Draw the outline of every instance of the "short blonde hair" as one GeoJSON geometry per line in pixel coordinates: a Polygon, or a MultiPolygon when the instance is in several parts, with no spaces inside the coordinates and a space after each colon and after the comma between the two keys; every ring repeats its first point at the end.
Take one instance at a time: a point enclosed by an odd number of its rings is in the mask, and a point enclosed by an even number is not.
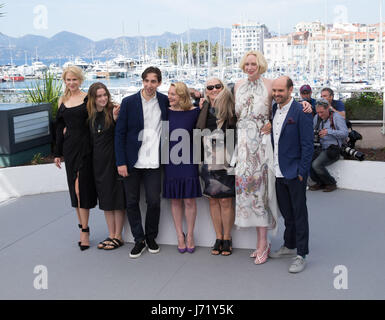
{"type": "Polygon", "coordinates": [[[176,91],[176,93],[180,99],[179,104],[179,105],[182,109],[182,110],[186,111],[190,109],[193,107],[190,96],[190,93],[188,88],[185,83],[181,82],[175,82],[177,83],[172,83],[171,86],[175,87],[176,91]]]}
{"type": "Polygon", "coordinates": [[[246,60],[249,55],[253,55],[256,57],[256,61],[259,69],[258,68],[258,73],[261,74],[265,73],[267,71],[268,65],[268,64],[265,58],[261,52],[253,50],[250,50],[252,51],[248,51],[242,58],[239,66],[243,71],[245,71],[244,69],[246,60]]]}

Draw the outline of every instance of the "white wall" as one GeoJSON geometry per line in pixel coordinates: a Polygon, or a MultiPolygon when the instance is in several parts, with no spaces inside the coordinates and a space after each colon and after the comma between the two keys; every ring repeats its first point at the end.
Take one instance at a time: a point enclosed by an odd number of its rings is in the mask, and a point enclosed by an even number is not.
{"type": "Polygon", "coordinates": [[[336,179],[338,188],[381,193],[385,193],[385,162],[369,161],[341,160],[328,167],[331,174],[336,179]]]}
{"type": "Polygon", "coordinates": [[[63,191],[68,190],[64,163],[62,163],[62,168],[59,170],[54,164],[50,164],[29,166],[21,166],[5,168],[0,169],[0,203],[11,198],[43,193],[63,191]]]}

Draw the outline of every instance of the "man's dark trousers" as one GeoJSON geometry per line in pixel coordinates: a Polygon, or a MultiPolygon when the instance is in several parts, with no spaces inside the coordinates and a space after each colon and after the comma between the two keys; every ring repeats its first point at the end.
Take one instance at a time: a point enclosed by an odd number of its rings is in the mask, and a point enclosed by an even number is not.
{"type": "Polygon", "coordinates": [[[161,169],[141,169],[133,168],[130,172],[128,177],[124,178],[124,187],[127,206],[126,210],[131,229],[135,242],[156,238],[158,234],[158,228],[160,216],[160,204],[161,182],[161,169]],[[142,222],[142,218],[139,205],[140,199],[140,195],[141,181],[144,185],[147,208],[145,223],[145,230],[143,230],[142,222]]]}
{"type": "Polygon", "coordinates": [[[280,178],[276,178],[276,191],[278,204],[285,222],[284,243],[285,247],[292,249],[297,248],[297,254],[303,256],[307,255],[309,252],[308,246],[309,238],[309,234],[308,213],[306,203],[306,185],[307,177],[304,177],[302,182],[297,178],[292,179],[280,178]]]}
{"type": "Polygon", "coordinates": [[[310,176],[313,181],[320,185],[336,185],[336,181],[333,176],[331,176],[329,172],[326,168],[326,166],[328,166],[334,163],[339,160],[340,156],[339,154],[332,158],[329,157],[326,150],[322,150],[318,157],[313,160],[312,165],[310,169],[310,176]]]}

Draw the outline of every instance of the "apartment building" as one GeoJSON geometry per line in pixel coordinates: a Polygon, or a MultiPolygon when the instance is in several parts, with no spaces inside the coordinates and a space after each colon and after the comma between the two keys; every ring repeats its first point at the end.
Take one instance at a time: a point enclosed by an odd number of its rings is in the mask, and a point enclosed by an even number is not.
{"type": "MultiPolygon", "coordinates": [[[[294,68],[300,66],[301,70],[318,74],[326,71],[337,76],[343,72],[350,72],[353,78],[356,69],[358,70],[363,68],[376,67],[381,62],[381,46],[382,48],[382,59],[385,59],[385,33],[383,33],[383,40],[379,37],[380,29],[379,24],[375,25],[368,25],[341,23],[324,26],[318,22],[310,23],[301,22],[295,26],[296,32],[283,36],[270,38],[264,40],[264,53],[270,67],[277,68],[281,67],[294,68]]],[[[383,29],[385,32],[385,25],[383,29]]]]}
{"type": "Polygon", "coordinates": [[[272,36],[271,35],[266,25],[254,22],[248,22],[246,23],[232,24],[231,39],[231,45],[233,60],[236,63],[238,63],[244,54],[248,51],[253,50],[257,50],[263,52],[264,48],[264,41],[272,36]]]}

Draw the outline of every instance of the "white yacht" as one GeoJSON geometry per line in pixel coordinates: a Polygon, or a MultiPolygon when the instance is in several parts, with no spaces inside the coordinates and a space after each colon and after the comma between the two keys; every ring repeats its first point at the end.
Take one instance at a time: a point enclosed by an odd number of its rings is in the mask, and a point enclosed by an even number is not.
{"type": "Polygon", "coordinates": [[[66,61],[68,62],[64,63],[63,68],[65,68],[69,66],[77,66],[81,68],[83,70],[87,70],[90,66],[90,64],[86,62],[81,58],[80,57],[76,57],[73,61],[66,61]]]}

